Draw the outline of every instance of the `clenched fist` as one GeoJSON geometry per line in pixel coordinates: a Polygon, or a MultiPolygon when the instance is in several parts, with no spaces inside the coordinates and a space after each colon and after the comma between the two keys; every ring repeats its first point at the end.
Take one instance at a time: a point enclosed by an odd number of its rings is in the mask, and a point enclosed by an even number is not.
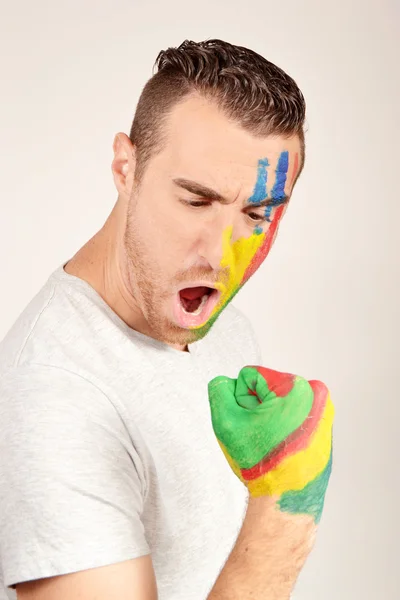
{"type": "Polygon", "coordinates": [[[213,428],[219,443],[233,471],[247,487],[252,496],[279,496],[278,505],[283,512],[311,514],[317,524],[321,518],[325,494],[332,467],[332,434],[334,407],[327,387],[320,381],[308,381],[301,377],[258,366],[247,366],[241,369],[237,379],[219,376],[209,382],[208,388],[213,428]]]}

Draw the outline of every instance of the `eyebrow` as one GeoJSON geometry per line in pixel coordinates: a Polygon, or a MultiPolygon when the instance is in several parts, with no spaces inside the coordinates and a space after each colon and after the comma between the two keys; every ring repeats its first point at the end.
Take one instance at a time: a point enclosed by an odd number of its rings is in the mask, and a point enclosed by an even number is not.
{"type": "MultiPolygon", "coordinates": [[[[176,178],[172,180],[176,185],[200,197],[219,202],[222,204],[231,204],[230,200],[226,198],[216,191],[197,182],[183,178],[176,178]]],[[[270,198],[266,198],[260,201],[247,203],[249,207],[260,207],[274,205],[278,200],[280,204],[285,204],[289,202],[290,197],[284,194],[279,194],[279,196],[270,198]]]]}

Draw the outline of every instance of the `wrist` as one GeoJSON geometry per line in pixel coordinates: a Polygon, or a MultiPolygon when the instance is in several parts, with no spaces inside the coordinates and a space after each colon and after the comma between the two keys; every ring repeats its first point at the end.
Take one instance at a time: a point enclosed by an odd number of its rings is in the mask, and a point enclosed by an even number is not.
{"type": "Polygon", "coordinates": [[[245,527],[249,532],[257,530],[260,537],[273,541],[274,552],[291,553],[294,559],[297,555],[301,561],[301,559],[308,556],[314,544],[317,532],[317,526],[312,516],[307,514],[293,514],[282,511],[279,507],[279,503],[280,496],[266,496],[254,497],[250,495],[249,497],[245,519],[245,527]]]}

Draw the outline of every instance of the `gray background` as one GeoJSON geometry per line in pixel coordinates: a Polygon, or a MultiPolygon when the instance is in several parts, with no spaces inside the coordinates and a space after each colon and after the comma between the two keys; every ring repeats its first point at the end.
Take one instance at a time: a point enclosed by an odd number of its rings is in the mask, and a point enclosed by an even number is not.
{"type": "Polygon", "coordinates": [[[225,0],[148,2],[120,0],[69,0],[61,3],[2,0],[0,21],[1,103],[0,253],[1,257],[0,339],[55,266],[70,257],[102,225],[117,197],[111,175],[112,143],[115,132],[129,130],[135,104],[159,51],[188,39],[199,40],[216,37],[253,48],[292,74],[305,94],[308,106],[307,163],[269,258],[236,298],[236,304],[250,316],[262,343],[265,366],[323,380],[330,386],[336,409],[334,468],[317,544],[300,577],[295,594],[296,600],[398,600],[399,475],[398,454],[399,395],[398,391],[399,221],[398,173],[399,169],[399,8],[394,0],[320,2],[316,0],[273,2],[225,0]]]}

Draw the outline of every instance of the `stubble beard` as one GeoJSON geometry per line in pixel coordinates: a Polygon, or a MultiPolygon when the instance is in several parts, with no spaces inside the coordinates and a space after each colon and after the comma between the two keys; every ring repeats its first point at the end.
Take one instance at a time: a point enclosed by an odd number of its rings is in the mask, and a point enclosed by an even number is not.
{"type": "Polygon", "coordinates": [[[162,273],[150,263],[145,247],[141,241],[132,218],[129,214],[124,236],[124,244],[127,263],[127,272],[132,294],[146,322],[148,330],[145,334],[165,343],[183,346],[194,343],[206,335],[208,328],[205,326],[192,330],[179,327],[165,315],[166,303],[171,304],[173,300],[171,289],[169,294],[154,282],[164,281],[162,273]]]}

